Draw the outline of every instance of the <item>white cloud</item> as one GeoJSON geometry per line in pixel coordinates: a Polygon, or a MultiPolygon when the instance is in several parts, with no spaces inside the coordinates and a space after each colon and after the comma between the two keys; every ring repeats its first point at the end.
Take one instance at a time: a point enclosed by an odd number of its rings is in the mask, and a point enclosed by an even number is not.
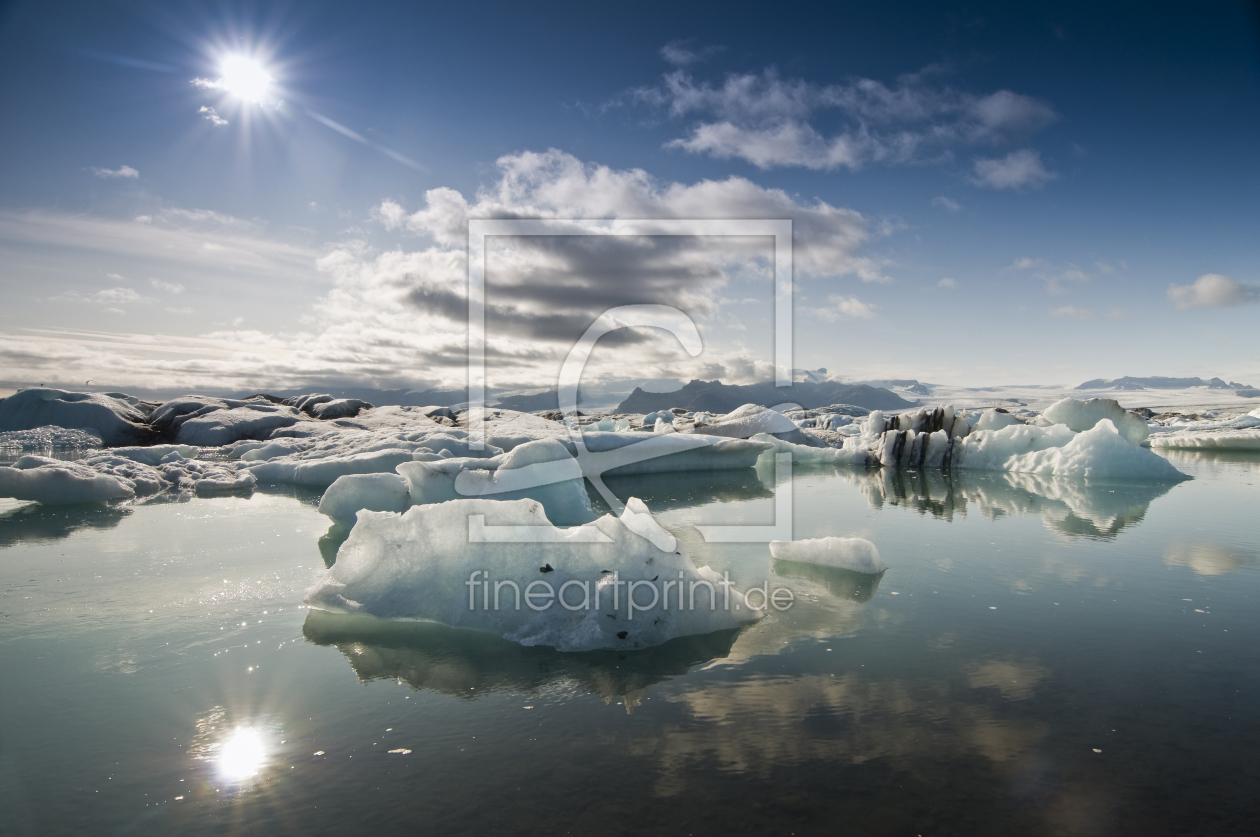
{"type": "Polygon", "coordinates": [[[1051,311],[1051,316],[1060,317],[1069,317],[1083,320],[1092,318],[1093,314],[1090,310],[1079,308],[1072,306],[1064,306],[1051,311]]]}
{"type": "MultiPolygon", "coordinates": [[[[194,210],[162,210],[128,222],[44,213],[0,213],[0,240],[82,252],[93,258],[140,257],[145,274],[194,285],[183,276],[219,275],[264,286],[304,309],[289,328],[268,325],[269,334],[226,321],[208,335],[116,334],[68,332],[0,334],[0,364],[18,379],[44,380],[67,374],[123,386],[217,390],[348,386],[392,388],[462,387],[467,379],[466,219],[472,217],[627,220],[713,217],[793,219],[797,281],[821,276],[884,280],[883,264],[862,251],[879,232],[857,212],[756,185],[742,178],[684,183],[657,180],[639,169],[619,170],[587,163],[553,150],[503,157],[493,178],[474,196],[443,187],[429,191],[417,212],[384,201],[374,212],[382,226],[423,237],[383,251],[362,241],[344,240],[322,251],[270,239],[260,224],[194,210]]],[[[625,378],[627,368],[644,377],[749,382],[774,378],[772,362],[745,348],[728,321],[733,310],[752,328],[747,298],[772,305],[771,244],[767,238],[603,237],[554,236],[538,241],[492,238],[489,243],[487,372],[492,386],[552,386],[571,339],[609,306],[639,301],[675,305],[694,316],[706,341],[703,354],[690,359],[673,338],[656,332],[620,332],[597,345],[583,381],[625,378]]],[[[106,289],[118,302],[84,291],[75,301],[123,310],[137,304],[139,293],[120,282],[106,289]]],[[[843,296],[827,305],[839,316],[869,316],[872,307],[843,296]]],[[[164,317],[186,313],[175,306],[164,317]]]]}
{"type": "Polygon", "coordinates": [[[222,126],[229,125],[229,121],[219,116],[215,108],[208,106],[201,106],[198,112],[208,121],[213,125],[217,127],[222,126]]]}
{"type": "Polygon", "coordinates": [[[175,308],[177,307],[166,307],[165,310],[168,313],[185,315],[193,313],[193,309],[189,307],[175,308]]]}
{"type": "Polygon", "coordinates": [[[1241,282],[1221,274],[1205,274],[1189,285],[1181,286],[1174,284],[1170,285],[1167,292],[1167,298],[1179,309],[1231,307],[1260,301],[1260,285],[1241,282]]]}
{"type": "Polygon", "coordinates": [[[1057,174],[1046,169],[1041,160],[1039,152],[1029,149],[1014,151],[1001,158],[978,158],[974,164],[974,183],[982,187],[1001,190],[1039,189],[1052,180],[1057,179],[1057,174]]]}
{"type": "Polygon", "coordinates": [[[818,170],[855,169],[874,163],[900,164],[947,158],[949,148],[960,145],[998,145],[1028,138],[1058,118],[1048,103],[1004,89],[981,96],[932,83],[939,69],[930,67],[923,72],[901,76],[893,86],[862,77],[843,84],[821,85],[797,79],[782,79],[772,69],[759,74],[732,74],[719,86],[697,80],[680,68],[666,75],[660,86],[634,90],[633,98],[643,104],[665,108],[675,118],[699,116],[687,135],[666,145],[723,159],[741,158],[761,168],[796,166],[818,170]],[[842,126],[826,134],[813,123],[820,117],[831,122],[838,117],[842,126]]]}
{"type": "Polygon", "coordinates": [[[938,196],[932,200],[932,204],[939,206],[952,213],[957,213],[962,209],[962,205],[956,201],[944,196],[938,196]]]}
{"type": "Polygon", "coordinates": [[[138,170],[130,166],[123,165],[113,170],[104,168],[94,167],[90,169],[97,177],[109,179],[116,179],[121,178],[125,179],[138,178],[139,174],[138,170]]]}
{"type": "Polygon", "coordinates": [[[151,279],[150,284],[154,289],[173,294],[180,294],[186,289],[182,284],[166,282],[158,279],[151,279]]]}
{"type": "Polygon", "coordinates": [[[830,307],[815,309],[814,314],[817,318],[827,322],[835,322],[843,317],[870,319],[876,318],[875,306],[863,302],[854,297],[848,297],[840,295],[832,295],[827,298],[830,307]]]}
{"type": "Polygon", "coordinates": [[[947,277],[941,279],[938,283],[938,287],[952,290],[957,288],[957,283],[955,279],[947,277]]]}

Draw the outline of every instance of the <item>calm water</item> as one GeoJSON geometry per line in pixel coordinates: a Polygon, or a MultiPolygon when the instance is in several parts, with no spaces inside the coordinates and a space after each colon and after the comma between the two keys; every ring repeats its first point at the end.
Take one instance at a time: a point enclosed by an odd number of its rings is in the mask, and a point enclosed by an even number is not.
{"type": "Polygon", "coordinates": [[[1102,486],[1000,475],[891,475],[832,469],[795,474],[795,537],[862,536],[875,541],[890,569],[878,580],[771,561],[765,545],[705,546],[691,524],[773,521],[773,475],[755,472],[610,483],[617,493],[641,495],[699,558],[741,582],[791,587],[797,604],[743,632],[688,639],[643,652],[562,654],[432,625],[392,625],[304,610],[302,594],[325,564],[317,542],[329,527],[309,496],[268,494],[111,510],[0,506],[0,834],[670,834],[1035,835],[1256,833],[1260,819],[1260,620],[1259,455],[1174,456],[1195,481],[1174,485],[1102,486]]]}

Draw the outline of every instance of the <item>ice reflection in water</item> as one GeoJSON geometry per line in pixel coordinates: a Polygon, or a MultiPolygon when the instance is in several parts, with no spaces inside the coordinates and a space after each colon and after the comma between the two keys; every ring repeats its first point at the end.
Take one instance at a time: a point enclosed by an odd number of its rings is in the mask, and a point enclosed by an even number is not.
{"type": "Polygon", "coordinates": [[[649,686],[685,673],[695,667],[728,655],[737,632],[725,631],[697,637],[683,637],[653,648],[624,652],[604,651],[565,653],[546,647],[526,647],[493,635],[422,622],[397,622],[310,610],[303,626],[304,637],[318,645],[333,645],[343,653],[361,681],[395,679],[419,690],[430,690],[467,700],[494,691],[537,693],[559,689],[575,689],[597,695],[607,702],[623,697],[628,711],[633,711],[649,686]]]}
{"type": "Polygon", "coordinates": [[[1150,482],[1101,482],[1033,474],[958,471],[948,473],[929,471],[835,469],[836,473],[859,487],[873,507],[906,506],[947,521],[975,512],[992,521],[1005,516],[1040,515],[1048,528],[1066,536],[1096,539],[1113,539],[1143,519],[1152,501],[1166,494],[1179,483],[1150,482]]]}

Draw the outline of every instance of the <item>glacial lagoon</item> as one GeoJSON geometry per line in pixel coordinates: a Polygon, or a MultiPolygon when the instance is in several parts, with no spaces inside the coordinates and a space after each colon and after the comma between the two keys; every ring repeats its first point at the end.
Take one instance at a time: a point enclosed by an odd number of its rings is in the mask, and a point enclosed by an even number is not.
{"type": "Polygon", "coordinates": [[[315,490],[267,489],[251,496],[125,506],[48,507],[0,500],[0,806],[4,835],[325,833],[332,812],[359,833],[516,834],[740,833],[889,835],[1222,834],[1247,832],[1257,821],[1260,670],[1260,560],[1255,513],[1260,453],[1166,452],[1190,482],[1095,483],[1019,474],[798,466],[792,476],[793,537],[858,536],[874,541],[889,568],[877,577],[771,559],[766,543],[706,544],[695,526],[775,523],[776,478],[772,469],[608,479],[614,494],[640,497],[699,563],[729,574],[740,589],[767,583],[793,590],[794,605],[742,630],[680,639],[643,651],[563,653],[431,623],[391,622],[308,609],[302,599],[336,554],[315,490]]]}

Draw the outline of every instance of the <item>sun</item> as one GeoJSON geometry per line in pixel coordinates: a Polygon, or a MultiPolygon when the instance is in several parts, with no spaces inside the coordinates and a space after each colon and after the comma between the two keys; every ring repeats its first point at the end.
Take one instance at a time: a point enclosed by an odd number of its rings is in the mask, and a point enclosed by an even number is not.
{"type": "Polygon", "coordinates": [[[219,67],[221,76],[215,86],[233,97],[249,103],[262,103],[270,100],[275,80],[262,63],[255,59],[240,54],[229,54],[222,59],[219,67]]]}

